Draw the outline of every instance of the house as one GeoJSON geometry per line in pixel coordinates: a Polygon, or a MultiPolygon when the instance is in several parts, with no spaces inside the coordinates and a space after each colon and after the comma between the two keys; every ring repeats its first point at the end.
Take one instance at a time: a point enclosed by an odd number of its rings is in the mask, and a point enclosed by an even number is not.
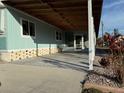
{"type": "MultiPolygon", "coordinates": [[[[92,31],[89,31],[93,29],[97,37],[98,33],[99,27],[101,13],[102,5],[102,0],[0,0],[0,58],[1,60],[10,61],[18,60],[22,59],[36,56],[40,56],[48,54],[52,54],[60,51],[63,46],[73,46],[76,50],[76,48],[80,48],[84,49],[84,41],[88,41],[88,35],[90,35],[92,31]]],[[[90,39],[89,42],[92,41],[92,34],[90,39]]]]}

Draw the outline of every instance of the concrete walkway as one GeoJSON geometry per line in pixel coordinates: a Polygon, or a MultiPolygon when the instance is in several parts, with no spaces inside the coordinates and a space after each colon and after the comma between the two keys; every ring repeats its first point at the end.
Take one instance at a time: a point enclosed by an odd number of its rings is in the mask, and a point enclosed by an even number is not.
{"type": "Polygon", "coordinates": [[[81,86],[80,81],[82,81],[87,73],[88,67],[88,58],[87,54],[77,53],[65,53],[61,54],[58,54],[47,56],[35,58],[32,58],[20,61],[15,62],[8,64],[0,64],[0,78],[1,84],[0,89],[0,93],[81,93],[81,86]]]}
{"type": "Polygon", "coordinates": [[[11,63],[15,64],[28,65],[30,65],[44,67],[54,67],[67,69],[71,69],[80,71],[84,71],[88,69],[88,56],[87,54],[77,53],[57,53],[59,54],[54,54],[41,57],[32,58],[18,61],[14,62],[11,63]]]}

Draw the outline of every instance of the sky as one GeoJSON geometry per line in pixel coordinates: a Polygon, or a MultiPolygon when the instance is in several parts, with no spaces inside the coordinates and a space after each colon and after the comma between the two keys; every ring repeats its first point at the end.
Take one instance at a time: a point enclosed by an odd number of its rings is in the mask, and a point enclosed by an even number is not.
{"type": "MultiPolygon", "coordinates": [[[[103,21],[104,27],[103,25],[104,31],[105,32],[107,32],[112,33],[114,28],[117,28],[121,34],[122,33],[124,36],[124,0],[102,0],[104,1],[103,4],[102,12],[101,21],[103,21]]],[[[101,31],[101,26],[100,24],[99,36],[101,36],[102,30],[101,31]]]]}

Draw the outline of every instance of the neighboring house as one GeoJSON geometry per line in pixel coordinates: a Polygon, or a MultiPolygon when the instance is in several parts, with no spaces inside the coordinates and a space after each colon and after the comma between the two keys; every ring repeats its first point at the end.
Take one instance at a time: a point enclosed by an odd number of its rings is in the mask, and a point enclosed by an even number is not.
{"type": "MultiPolygon", "coordinates": [[[[32,57],[39,56],[56,53],[60,51],[63,46],[68,45],[72,46],[76,48],[80,47],[80,44],[82,49],[84,48],[84,37],[87,37],[87,31],[83,32],[83,30],[82,29],[80,30],[78,31],[74,29],[72,30],[67,31],[67,29],[65,30],[58,26],[53,24],[50,24],[51,21],[43,21],[44,20],[44,16],[42,21],[42,16],[41,18],[37,18],[36,16],[32,15],[28,12],[22,10],[23,8],[22,9],[18,8],[12,6],[12,3],[18,3],[17,5],[21,6],[21,3],[28,4],[26,5],[31,4],[26,2],[32,1],[35,2],[35,0],[23,0],[19,2],[15,0],[7,0],[3,3],[5,3],[5,5],[2,3],[0,10],[0,59],[8,62],[18,60],[27,58],[32,57]]],[[[97,23],[98,25],[99,23],[99,19],[97,23]]],[[[82,28],[84,28],[82,26],[84,25],[81,25],[82,28]]],[[[98,28],[97,31],[95,32],[98,32],[98,28]]]]}

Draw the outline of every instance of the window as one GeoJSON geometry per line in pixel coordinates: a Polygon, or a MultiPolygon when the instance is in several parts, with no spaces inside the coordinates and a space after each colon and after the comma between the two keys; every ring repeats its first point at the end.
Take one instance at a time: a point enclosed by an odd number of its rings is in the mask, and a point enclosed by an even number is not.
{"type": "Polygon", "coordinates": [[[22,29],[23,35],[35,37],[35,24],[26,20],[22,20],[22,29]]]}
{"type": "Polygon", "coordinates": [[[56,40],[62,40],[62,33],[57,31],[56,32],[56,40]]]}
{"type": "Polygon", "coordinates": [[[35,36],[35,27],[34,23],[30,22],[29,25],[30,23],[29,27],[30,25],[30,36],[35,36]]]}
{"type": "Polygon", "coordinates": [[[29,35],[29,32],[28,21],[24,20],[22,20],[22,23],[23,35],[29,35]]]}

